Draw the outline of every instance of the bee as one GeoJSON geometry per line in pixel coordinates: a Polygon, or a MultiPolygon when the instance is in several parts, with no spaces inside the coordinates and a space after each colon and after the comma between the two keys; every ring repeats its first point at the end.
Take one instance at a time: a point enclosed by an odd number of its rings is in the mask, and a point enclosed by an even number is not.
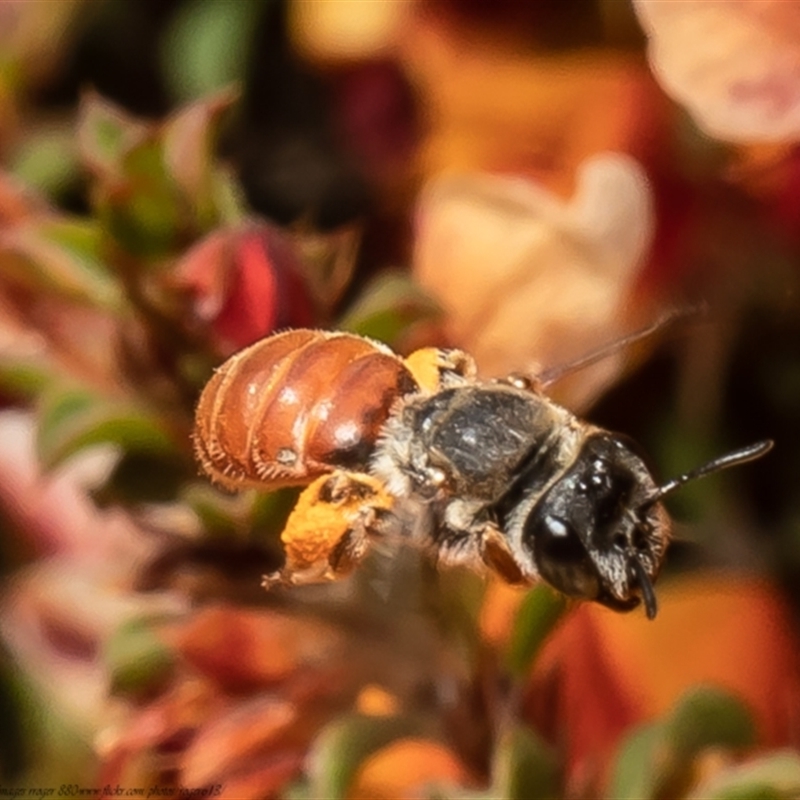
{"type": "Polygon", "coordinates": [[[493,571],[512,584],[530,584],[543,580],[567,596],[595,601],[622,612],[643,604],[650,619],[658,612],[654,587],[670,538],[671,521],[661,500],[685,482],[760,457],[773,446],[768,440],[731,452],[663,484],[657,484],[637,446],[627,437],[590,425],[547,397],[538,383],[518,374],[502,380],[480,380],[473,359],[461,350],[425,348],[403,359],[381,343],[347,333],[294,329],[267,338],[237,353],[221,366],[204,389],[197,407],[194,446],[199,463],[211,479],[229,490],[305,485],[281,536],[287,556],[284,568],[264,578],[264,586],[336,580],[351,571],[364,557],[373,543],[399,536],[432,554],[437,563],[493,571]]]}

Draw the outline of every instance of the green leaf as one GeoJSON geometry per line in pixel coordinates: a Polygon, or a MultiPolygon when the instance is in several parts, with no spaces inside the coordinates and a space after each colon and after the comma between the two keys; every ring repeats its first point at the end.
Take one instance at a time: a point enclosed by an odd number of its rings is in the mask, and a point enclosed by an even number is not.
{"type": "Polygon", "coordinates": [[[743,748],[755,744],[756,734],[754,723],[750,712],[741,700],[728,692],[714,687],[700,687],[686,693],[679,702],[666,724],[665,732],[667,743],[679,760],[686,761],[691,759],[707,747],[743,748]]]}
{"type": "Polygon", "coordinates": [[[109,271],[102,252],[102,234],[100,228],[92,222],[63,217],[43,217],[16,225],[5,230],[0,237],[0,255],[6,256],[1,262],[4,275],[29,288],[58,295],[79,302],[119,312],[123,304],[122,292],[115,278],[109,271]]]}
{"type": "Polygon", "coordinates": [[[82,103],[79,131],[79,153],[95,176],[90,198],[104,226],[124,249],[136,256],[153,259],[169,255],[190,238],[213,227],[222,214],[232,214],[233,189],[214,160],[220,125],[238,94],[229,88],[180,109],[162,124],[146,123],[133,119],[116,107],[94,94],[87,95],[82,103]]]}
{"type": "Polygon", "coordinates": [[[37,434],[37,452],[41,463],[45,469],[51,469],[82,449],[101,443],[113,443],[128,451],[173,453],[176,447],[159,420],[144,410],[123,403],[110,401],[82,388],[59,388],[43,394],[39,408],[39,422],[37,434]]]}
{"type": "Polygon", "coordinates": [[[221,187],[214,162],[215,150],[221,124],[239,93],[229,88],[182,108],[166,122],[160,133],[163,149],[163,156],[167,174],[180,190],[192,208],[198,227],[202,230],[210,229],[217,221],[219,216],[216,205],[217,193],[221,187]]]}
{"type": "Polygon", "coordinates": [[[248,523],[248,531],[253,538],[259,541],[265,541],[271,539],[277,539],[284,528],[287,520],[297,501],[300,491],[297,487],[289,487],[270,492],[254,492],[248,523]]]}
{"type": "Polygon", "coordinates": [[[22,668],[3,645],[0,655],[0,680],[4,685],[2,707],[3,730],[0,736],[0,766],[7,770],[14,766],[14,771],[2,773],[2,784],[5,788],[10,784],[20,789],[17,797],[29,796],[30,787],[58,785],[60,781],[74,782],[86,776],[96,765],[97,759],[85,727],[75,716],[64,712],[63,705],[53,701],[52,686],[46,686],[39,677],[34,677],[29,668],[22,668]],[[16,705],[16,710],[9,705],[16,705]]]}
{"type": "Polygon", "coordinates": [[[229,89],[182,108],[161,125],[143,123],[127,116],[113,105],[92,94],[84,99],[79,130],[80,153],[94,173],[95,180],[91,193],[93,205],[104,226],[124,249],[136,256],[153,259],[170,255],[189,238],[213,227],[221,216],[216,204],[225,204],[224,212],[229,214],[231,197],[214,161],[214,154],[220,123],[235,99],[236,93],[229,89]]]}
{"type": "Polygon", "coordinates": [[[503,734],[498,744],[495,754],[492,772],[493,778],[493,787],[492,796],[506,798],[510,800],[554,800],[560,796],[560,774],[559,765],[555,754],[532,729],[517,726],[503,734]]]}
{"type": "Polygon", "coordinates": [[[740,785],[731,787],[721,792],[716,793],[713,795],[703,794],[704,800],[790,800],[797,797],[797,794],[789,795],[782,793],[773,787],[767,784],[755,783],[743,783],[740,785]]]}
{"type": "MultiPolygon", "coordinates": [[[[37,710],[32,706],[33,694],[24,694],[23,686],[15,672],[14,660],[3,643],[0,647],[0,717],[5,721],[0,731],[0,777],[5,785],[9,777],[19,775],[31,759],[31,749],[27,738],[33,731],[32,719],[37,710]]],[[[31,687],[24,687],[30,692],[31,687]]]]}
{"type": "Polygon", "coordinates": [[[32,186],[52,197],[57,197],[78,180],[78,160],[73,129],[64,126],[58,127],[35,128],[14,150],[11,158],[10,171],[27,185],[32,186]]]}
{"type": "Polygon", "coordinates": [[[406,718],[351,715],[330,724],[318,736],[309,755],[309,774],[312,797],[330,800],[340,800],[345,797],[348,789],[359,767],[368,756],[396,739],[420,733],[420,724],[406,718]]]}
{"type": "Polygon", "coordinates": [[[790,800],[800,796],[800,754],[788,750],[773,753],[727,768],[693,789],[687,800],[774,800],[790,800]]]}
{"type": "Polygon", "coordinates": [[[168,453],[161,451],[146,452],[139,450],[132,450],[120,455],[107,479],[92,490],[92,498],[98,506],[114,505],[135,506],[154,504],[173,503],[184,483],[193,479],[196,474],[196,466],[187,458],[187,454],[178,452],[168,453]]]}
{"type": "Polygon", "coordinates": [[[617,800],[663,800],[684,795],[693,778],[692,768],[696,757],[707,748],[740,748],[752,745],[755,741],[755,730],[750,714],[742,702],[728,692],[712,687],[700,687],[688,691],[677,703],[670,715],[661,721],[637,729],[624,740],[618,752],[607,797],[617,800]]]}
{"type": "Polygon", "coordinates": [[[310,787],[304,779],[299,779],[286,786],[281,790],[281,796],[286,800],[319,800],[312,795],[310,787]]]}
{"type": "Polygon", "coordinates": [[[123,247],[135,256],[156,258],[169,254],[180,245],[188,220],[188,203],[180,194],[178,188],[168,175],[164,161],[162,145],[155,135],[151,135],[126,152],[121,161],[121,177],[116,181],[100,185],[95,193],[98,214],[109,232],[123,247]]]}
{"type": "Polygon", "coordinates": [[[243,79],[257,18],[264,4],[261,0],[194,0],[181,6],[164,41],[162,56],[166,78],[175,96],[181,100],[193,99],[243,79]]]}
{"type": "Polygon", "coordinates": [[[271,492],[246,491],[233,495],[222,492],[206,481],[200,482],[195,481],[184,485],[179,498],[197,517],[206,536],[231,537],[243,540],[253,537],[261,540],[267,537],[277,539],[296,501],[298,493],[296,489],[287,489],[271,492]]]}
{"type": "Polygon", "coordinates": [[[248,216],[249,210],[243,191],[233,171],[229,166],[216,164],[211,176],[211,192],[213,205],[219,218],[218,222],[220,226],[228,226],[232,227],[240,225],[248,216]]]}
{"type": "Polygon", "coordinates": [[[207,483],[193,482],[183,487],[180,496],[180,501],[191,510],[200,522],[204,533],[212,536],[225,538],[234,537],[241,532],[246,523],[247,512],[252,501],[246,494],[226,495],[207,483]]]}
{"type": "Polygon", "coordinates": [[[26,400],[34,398],[44,391],[57,379],[52,366],[48,364],[44,358],[21,358],[0,356],[0,388],[5,393],[17,398],[21,398],[26,400]]]}
{"type": "Polygon", "coordinates": [[[638,727],[625,738],[617,753],[608,790],[606,797],[610,800],[648,800],[655,797],[661,774],[660,764],[664,756],[664,731],[661,722],[638,727]]]}
{"type": "Polygon", "coordinates": [[[147,136],[148,125],[130,116],[120,108],[94,92],[88,92],[82,97],[79,111],[77,133],[78,153],[84,164],[101,178],[120,177],[122,168],[122,161],[126,153],[147,136]]]}
{"type": "Polygon", "coordinates": [[[398,270],[385,272],[371,282],[336,327],[392,344],[405,334],[410,325],[418,322],[435,320],[441,317],[441,311],[437,304],[417,285],[407,273],[398,270]]]}
{"type": "Polygon", "coordinates": [[[154,629],[157,621],[151,618],[132,619],[123,624],[115,631],[106,644],[104,650],[104,657],[110,671],[112,692],[127,695],[140,695],[163,681],[170,674],[175,662],[175,655],[158,636],[154,629]]]}
{"type": "Polygon", "coordinates": [[[436,616],[443,633],[447,638],[452,652],[458,652],[460,658],[464,663],[473,664],[475,669],[479,669],[478,664],[485,656],[485,641],[481,633],[479,620],[486,594],[487,582],[484,577],[469,569],[455,567],[450,569],[437,571],[435,581],[422,578],[422,589],[426,596],[423,602],[436,609],[436,616]]]}
{"type": "Polygon", "coordinates": [[[508,667],[515,676],[525,675],[547,637],[567,609],[567,602],[564,596],[542,583],[527,593],[521,604],[514,621],[507,657],[508,667]]]}

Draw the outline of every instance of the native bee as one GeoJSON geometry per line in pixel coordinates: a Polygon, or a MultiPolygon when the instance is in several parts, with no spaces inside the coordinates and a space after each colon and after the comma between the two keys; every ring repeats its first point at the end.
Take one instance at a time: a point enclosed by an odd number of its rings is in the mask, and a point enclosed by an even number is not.
{"type": "Polygon", "coordinates": [[[624,436],[591,426],[548,398],[534,381],[515,374],[504,380],[480,380],[472,357],[459,350],[425,348],[403,359],[376,341],[345,333],[293,330],[271,336],[230,357],[206,385],[197,408],[194,444],[198,460],[211,479],[230,489],[306,485],[282,533],[287,562],[280,572],[264,577],[265,586],[334,580],[352,570],[376,540],[399,536],[431,552],[438,563],[493,570],[509,582],[525,584],[543,580],[568,596],[594,600],[617,610],[631,610],[643,600],[649,618],[657,611],[654,587],[670,537],[670,521],[661,499],[683,483],[724,468],[760,457],[773,446],[765,440],[721,457],[659,486],[635,445],[624,436]]]}

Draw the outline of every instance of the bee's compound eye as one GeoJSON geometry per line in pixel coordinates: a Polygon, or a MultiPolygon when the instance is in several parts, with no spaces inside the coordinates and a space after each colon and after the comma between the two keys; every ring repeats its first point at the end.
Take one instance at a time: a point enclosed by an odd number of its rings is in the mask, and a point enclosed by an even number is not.
{"type": "Polygon", "coordinates": [[[586,551],[576,531],[565,521],[553,516],[547,515],[542,518],[537,535],[536,545],[540,553],[550,560],[571,564],[581,563],[587,556],[586,551]]]}
{"type": "Polygon", "coordinates": [[[572,596],[590,599],[597,597],[600,587],[600,581],[596,570],[577,531],[567,521],[549,514],[538,514],[534,513],[526,525],[526,539],[533,544],[534,558],[539,572],[544,580],[563,593],[572,596]]]}

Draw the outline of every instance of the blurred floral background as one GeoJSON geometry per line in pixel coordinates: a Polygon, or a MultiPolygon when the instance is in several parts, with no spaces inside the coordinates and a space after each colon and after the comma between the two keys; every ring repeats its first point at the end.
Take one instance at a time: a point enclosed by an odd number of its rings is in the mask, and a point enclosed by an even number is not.
{"type": "Polygon", "coordinates": [[[257,798],[795,798],[800,796],[800,294],[800,5],[782,0],[497,0],[0,0],[0,668],[0,795],[194,797],[257,798]],[[676,522],[656,621],[564,601],[542,586],[527,593],[456,571],[439,574],[413,551],[375,559],[340,584],[263,592],[259,577],[282,563],[278,536],[297,492],[224,494],[199,476],[189,444],[194,403],[211,370],[239,348],[292,325],[344,329],[381,339],[403,354],[423,345],[457,345],[473,353],[484,376],[552,369],[677,310],[696,312],[554,386],[555,397],[594,422],[637,438],[664,479],[730,448],[773,437],[776,449],[764,460],[686,487],[668,502],[676,522]]]}

